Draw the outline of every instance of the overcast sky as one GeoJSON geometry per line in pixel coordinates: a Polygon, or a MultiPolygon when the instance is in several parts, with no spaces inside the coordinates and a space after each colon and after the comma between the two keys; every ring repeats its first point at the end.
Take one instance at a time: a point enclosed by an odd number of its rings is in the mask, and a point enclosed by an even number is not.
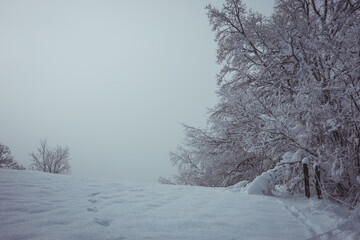
{"type": "MultiPolygon", "coordinates": [[[[35,151],[40,139],[47,139],[50,145],[69,146],[71,155],[72,175],[79,176],[107,177],[140,182],[156,182],[159,176],[169,177],[177,171],[169,162],[169,151],[174,150],[183,138],[181,122],[197,127],[205,126],[207,109],[216,103],[216,73],[220,70],[216,63],[216,46],[204,8],[209,2],[221,6],[223,1],[167,0],[97,0],[21,0],[0,0],[0,142],[10,147],[15,159],[26,167],[30,164],[29,153],[35,151]]],[[[248,6],[267,15],[272,12],[273,0],[247,0],[248,6]]]]}

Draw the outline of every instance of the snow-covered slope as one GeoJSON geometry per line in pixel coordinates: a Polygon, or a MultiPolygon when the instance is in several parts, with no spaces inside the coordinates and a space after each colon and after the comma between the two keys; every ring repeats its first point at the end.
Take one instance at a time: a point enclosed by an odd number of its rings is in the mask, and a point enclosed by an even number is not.
{"type": "Polygon", "coordinates": [[[359,229],[359,225],[355,220],[346,222],[348,214],[345,210],[337,213],[325,207],[323,203],[316,200],[308,200],[301,198],[291,198],[250,195],[246,191],[241,191],[236,186],[228,188],[205,188],[199,187],[125,183],[114,180],[87,179],[28,171],[0,170],[0,240],[36,239],[51,240],[67,240],[76,239],[93,240],[148,239],[168,239],[220,240],[235,239],[359,239],[359,234],[355,229],[359,229]]]}

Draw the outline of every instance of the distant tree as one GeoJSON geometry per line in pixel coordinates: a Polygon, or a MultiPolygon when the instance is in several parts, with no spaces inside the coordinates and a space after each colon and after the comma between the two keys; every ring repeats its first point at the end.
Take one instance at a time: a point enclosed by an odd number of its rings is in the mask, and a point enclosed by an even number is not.
{"type": "Polygon", "coordinates": [[[37,147],[37,152],[30,154],[31,158],[32,164],[30,165],[31,169],[46,172],[58,174],[69,174],[71,170],[71,167],[69,163],[70,157],[70,152],[68,147],[57,146],[54,148],[50,148],[47,143],[47,140],[41,140],[38,149],[37,147]]]}
{"type": "Polygon", "coordinates": [[[13,169],[24,170],[25,168],[20,164],[19,164],[14,160],[14,156],[12,156],[9,147],[1,143],[0,144],[0,168],[13,169]]]}

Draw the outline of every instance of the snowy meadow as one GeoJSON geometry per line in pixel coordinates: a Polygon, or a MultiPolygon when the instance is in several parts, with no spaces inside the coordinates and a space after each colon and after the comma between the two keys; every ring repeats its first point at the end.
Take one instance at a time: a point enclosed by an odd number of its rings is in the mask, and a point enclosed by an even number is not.
{"type": "Polygon", "coordinates": [[[31,1],[8,1],[0,6],[0,28],[5,54],[0,54],[3,69],[0,73],[0,132],[5,144],[0,143],[0,240],[154,240],[165,239],[218,240],[238,239],[360,240],[360,0],[276,0],[271,15],[265,15],[248,8],[243,0],[224,0],[221,4],[209,0],[207,7],[196,1],[95,1],[65,1],[61,4],[40,0],[35,4],[31,1]],[[205,88],[214,76],[215,66],[205,64],[205,60],[216,61],[201,36],[213,37],[217,46],[216,59],[219,69],[216,76],[217,101],[208,111],[205,125],[183,124],[183,142],[178,137],[178,121],[195,117],[199,110],[188,108],[196,103],[211,104],[212,98],[203,98],[209,93],[205,88]],[[61,145],[50,145],[44,137],[37,147],[30,144],[36,136],[48,136],[61,145]],[[11,152],[13,148],[22,154],[19,159],[31,162],[27,171],[11,152]],[[99,178],[104,176],[146,182],[142,184],[99,178]],[[163,185],[147,183],[157,175],[166,174],[158,180],[163,185]],[[168,167],[163,162],[171,148],[168,167]],[[178,171],[176,175],[171,174],[170,162],[178,171]],[[210,27],[204,25],[205,11],[210,27]]]}
{"type": "Polygon", "coordinates": [[[341,239],[355,240],[360,238],[359,230],[360,225],[347,210],[315,199],[308,200],[303,197],[252,195],[241,184],[225,188],[212,188],[176,185],[138,184],[109,179],[89,179],[24,170],[24,171],[0,169],[0,240],[7,240],[74,240],[84,239],[88,240],[153,239],[194,239],[198,240],[221,239],[341,239]]]}

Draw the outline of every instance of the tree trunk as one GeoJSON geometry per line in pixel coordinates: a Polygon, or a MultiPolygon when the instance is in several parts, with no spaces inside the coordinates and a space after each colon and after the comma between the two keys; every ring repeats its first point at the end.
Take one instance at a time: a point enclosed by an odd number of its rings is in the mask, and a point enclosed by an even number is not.
{"type": "Polygon", "coordinates": [[[318,199],[322,199],[322,195],[320,181],[320,168],[317,164],[315,167],[316,183],[316,190],[318,198],[318,199]]]}
{"type": "Polygon", "coordinates": [[[309,177],[309,173],[308,164],[304,163],[303,166],[304,177],[305,185],[305,196],[309,198],[310,198],[310,190],[309,177]]]}

